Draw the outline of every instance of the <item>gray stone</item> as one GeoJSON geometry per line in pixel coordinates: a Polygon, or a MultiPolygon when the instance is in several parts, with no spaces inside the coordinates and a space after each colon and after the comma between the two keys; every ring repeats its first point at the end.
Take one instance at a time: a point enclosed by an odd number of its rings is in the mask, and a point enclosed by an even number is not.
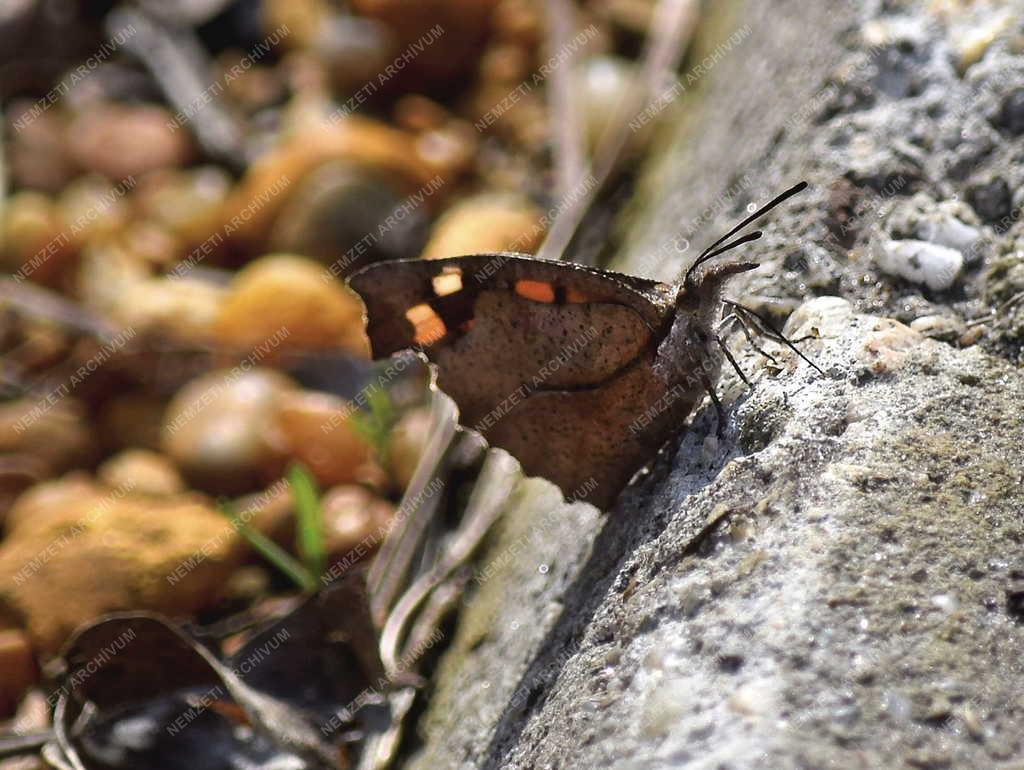
{"type": "Polygon", "coordinates": [[[708,405],[605,515],[583,504],[564,505],[551,485],[535,478],[523,482],[473,581],[450,648],[440,662],[408,768],[631,768],[754,769],[1010,768],[1024,766],[1024,451],[1023,316],[1020,307],[1003,309],[969,349],[927,338],[899,322],[940,315],[955,330],[1012,296],[1023,230],[1019,222],[963,222],[981,234],[954,290],[938,298],[878,271],[873,252],[897,203],[920,193],[925,201],[966,201],[968,188],[1000,175],[1014,191],[1024,183],[1019,144],[1006,141],[998,126],[1005,99],[1024,85],[1024,58],[999,41],[968,56],[927,0],[851,3],[733,0],[713,4],[696,61],[734,29],[748,23],[755,34],[716,65],[667,131],[623,225],[627,235],[614,266],[669,281],[747,209],[803,177],[813,188],[765,224],[765,238],[747,248],[764,266],[735,280],[730,295],[789,318],[787,327],[826,377],[777,344],[765,344],[780,365],[768,365],[736,334],[730,342],[753,387],[726,371],[719,389],[730,419],[719,441],[708,405]]]}
{"type": "Polygon", "coordinates": [[[774,349],[786,371],[759,370],[752,391],[736,400],[726,440],[708,461],[702,436],[714,428],[711,409],[700,414],[669,467],[666,457],[603,518],[586,505],[560,506],[553,488],[538,479],[526,482],[489,559],[520,543],[532,542],[471,596],[422,727],[427,742],[411,767],[648,767],[895,768],[928,761],[973,768],[995,767],[998,753],[1023,761],[1024,711],[1019,707],[1024,631],[1014,575],[1024,575],[1020,541],[1024,536],[1024,419],[1024,375],[978,350],[958,351],[890,320],[856,314],[846,300],[819,297],[793,313],[787,332],[820,337],[807,351],[830,376],[822,377],[793,356],[774,349]]]}

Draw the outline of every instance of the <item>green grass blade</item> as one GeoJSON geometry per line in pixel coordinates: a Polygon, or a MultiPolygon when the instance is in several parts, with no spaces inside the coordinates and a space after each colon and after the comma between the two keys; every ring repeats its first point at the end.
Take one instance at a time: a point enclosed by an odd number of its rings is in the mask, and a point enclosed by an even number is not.
{"type": "Polygon", "coordinates": [[[366,408],[350,415],[349,420],[355,432],[370,444],[376,453],[380,462],[386,465],[391,430],[397,418],[389,393],[384,389],[377,386],[367,391],[366,398],[366,408]]]}
{"type": "Polygon", "coordinates": [[[317,577],[322,576],[326,568],[327,558],[323,522],[318,490],[315,479],[305,466],[296,462],[289,466],[287,476],[291,489],[297,515],[297,549],[308,572],[317,577]]]}
{"type": "Polygon", "coordinates": [[[318,586],[317,576],[308,571],[303,565],[275,542],[258,531],[250,527],[235,514],[229,504],[222,502],[217,505],[221,512],[227,517],[238,532],[253,548],[294,582],[305,592],[314,592],[318,586]]]}

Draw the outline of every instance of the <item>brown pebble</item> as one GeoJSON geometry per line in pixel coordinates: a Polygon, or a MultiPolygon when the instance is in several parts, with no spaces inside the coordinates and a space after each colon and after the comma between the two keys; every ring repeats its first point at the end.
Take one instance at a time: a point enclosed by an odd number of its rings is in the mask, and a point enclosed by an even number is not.
{"type": "Polygon", "coordinates": [[[288,34],[281,36],[281,45],[290,49],[307,47],[313,43],[321,27],[327,20],[331,12],[330,6],[326,0],[264,0],[261,6],[264,35],[269,36],[287,29],[288,34]]]}
{"type": "Polygon", "coordinates": [[[386,177],[371,173],[368,169],[343,161],[331,161],[305,176],[297,185],[275,222],[270,235],[269,251],[298,254],[313,258],[330,268],[333,277],[344,277],[373,262],[416,255],[422,247],[429,218],[426,205],[412,206],[407,204],[405,195],[386,177]],[[403,212],[399,219],[394,213],[399,211],[403,212]]]}
{"type": "Polygon", "coordinates": [[[186,490],[184,481],[172,462],[162,454],[144,449],[129,449],[118,454],[102,463],[97,470],[97,478],[112,488],[130,490],[138,494],[169,495],[180,493],[186,490]]]}
{"type": "Polygon", "coordinates": [[[967,329],[958,340],[961,347],[970,347],[980,341],[987,331],[987,326],[980,324],[967,329]]]}
{"type": "Polygon", "coordinates": [[[168,404],[162,428],[162,449],[176,464],[190,482],[205,490],[234,494],[260,488],[266,481],[279,476],[285,462],[285,452],[274,429],[279,399],[296,385],[283,374],[266,369],[253,368],[246,371],[240,369],[215,371],[194,380],[180,390],[168,404]]]}
{"type": "Polygon", "coordinates": [[[126,251],[137,256],[140,261],[152,270],[162,272],[171,267],[182,257],[184,249],[181,240],[170,231],[161,225],[148,220],[135,220],[128,224],[118,235],[120,246],[126,251]]]}
{"type": "Polygon", "coordinates": [[[123,228],[130,218],[130,209],[127,198],[135,186],[129,183],[112,184],[101,176],[92,175],[77,178],[62,191],[57,200],[58,210],[65,232],[69,233],[75,243],[81,245],[94,238],[112,234],[123,228]]]}
{"type": "Polygon", "coordinates": [[[451,118],[450,113],[441,105],[425,96],[414,94],[410,94],[402,97],[396,102],[393,113],[395,123],[403,129],[416,133],[443,127],[451,118]]]}
{"type": "Polygon", "coordinates": [[[336,396],[323,393],[296,391],[283,394],[279,402],[276,419],[276,426],[290,455],[305,464],[322,485],[329,486],[358,482],[380,484],[383,474],[374,457],[373,449],[355,429],[351,417],[356,410],[353,405],[336,396]]]}
{"type": "MultiPolygon", "coordinates": [[[[220,225],[220,209],[232,188],[232,180],[226,172],[213,166],[205,166],[186,170],[167,169],[151,174],[139,183],[133,199],[140,216],[151,220],[193,247],[201,245],[209,232],[214,232],[220,225]]],[[[205,259],[208,252],[219,243],[219,238],[194,251],[195,259],[205,259]]]]}
{"type": "Polygon", "coordinates": [[[76,172],[73,161],[68,155],[66,134],[67,118],[61,109],[49,109],[37,114],[33,112],[34,102],[16,101],[7,110],[8,126],[6,137],[9,141],[6,152],[9,159],[11,176],[19,187],[43,191],[55,194],[62,190],[76,172]]]}
{"type": "Polygon", "coordinates": [[[486,37],[491,29],[491,19],[496,0],[353,0],[352,5],[357,14],[386,23],[397,34],[399,51],[410,49],[418,45],[414,66],[394,67],[394,73],[384,85],[397,90],[406,91],[427,87],[448,85],[453,79],[465,76],[472,72],[483,49],[486,37]]]}
{"type": "Polygon", "coordinates": [[[7,534],[0,546],[0,615],[21,617],[37,651],[48,656],[56,652],[73,629],[106,613],[119,610],[149,610],[172,615],[189,614],[213,603],[221,586],[241,560],[246,548],[229,522],[207,502],[195,496],[156,497],[135,495],[98,484],[84,474],[76,474],[38,485],[21,496],[9,514],[7,534]]]}
{"type": "Polygon", "coordinates": [[[437,222],[422,255],[424,260],[486,252],[511,251],[531,253],[539,246],[545,233],[543,213],[527,200],[511,195],[484,193],[461,201],[450,208],[437,222]]]}
{"type": "Polygon", "coordinates": [[[43,398],[28,397],[0,404],[0,453],[30,457],[37,462],[40,470],[45,476],[56,475],[72,468],[85,466],[93,461],[96,451],[84,404],[75,398],[66,396],[51,403],[43,398]]]}
{"type": "Polygon", "coordinates": [[[539,44],[543,40],[545,27],[542,12],[536,3],[531,0],[501,0],[497,5],[494,12],[493,21],[496,36],[500,39],[517,42],[523,45],[532,46],[539,44]]]}
{"type": "Polygon", "coordinates": [[[326,545],[329,554],[337,560],[351,561],[353,557],[359,559],[378,546],[394,514],[394,508],[391,503],[375,495],[364,487],[353,485],[333,487],[324,494],[322,505],[326,545]]]}
{"type": "Polygon", "coordinates": [[[227,581],[224,590],[225,598],[249,602],[260,598],[268,593],[271,585],[270,576],[265,568],[257,565],[245,565],[236,570],[227,581]]]}
{"type": "Polygon", "coordinates": [[[477,134],[469,124],[458,121],[453,121],[444,127],[423,132],[415,141],[415,149],[418,156],[424,163],[437,172],[438,178],[446,180],[458,179],[471,171],[478,147],[477,134]]]}
{"type": "Polygon", "coordinates": [[[202,354],[199,349],[208,347],[213,335],[212,329],[225,295],[225,288],[207,274],[184,272],[181,277],[151,277],[151,266],[145,263],[140,255],[132,252],[128,241],[119,238],[102,240],[89,246],[83,254],[76,287],[79,299],[85,307],[101,315],[119,329],[113,345],[125,354],[118,362],[134,367],[139,375],[166,388],[179,381],[186,359],[197,360],[202,354]],[[189,349],[168,350],[165,339],[170,339],[189,349]],[[152,367],[140,372],[139,367],[146,358],[152,362],[152,367]],[[144,341],[148,335],[165,341],[147,345],[144,341]]]}
{"type": "Polygon", "coordinates": [[[363,327],[363,305],[356,295],[315,261],[303,257],[279,254],[264,257],[250,264],[236,275],[229,287],[215,324],[214,335],[221,344],[238,350],[267,349],[268,357],[276,350],[343,349],[362,358],[368,356],[369,350],[363,327]]]}
{"type": "Polygon", "coordinates": [[[319,103],[317,107],[318,122],[314,125],[297,126],[290,140],[252,163],[243,179],[234,189],[221,209],[219,224],[208,237],[221,233],[256,248],[265,243],[269,229],[304,175],[335,159],[355,163],[392,179],[405,195],[414,194],[436,180],[438,172],[421,160],[413,150],[410,134],[374,120],[352,115],[338,115],[324,122],[319,103]]]}
{"type": "Polygon", "coordinates": [[[490,83],[496,83],[514,86],[526,78],[530,71],[532,64],[532,58],[528,49],[520,45],[509,43],[491,46],[481,60],[480,71],[480,76],[483,81],[490,83]]]}
{"type": "Polygon", "coordinates": [[[38,672],[30,639],[24,631],[17,629],[0,629],[0,718],[8,718],[14,714],[21,699],[27,691],[37,680],[38,672]]]}
{"type": "Polygon", "coordinates": [[[174,125],[172,114],[164,108],[151,105],[95,104],[71,122],[68,132],[68,148],[74,161],[86,170],[99,173],[113,180],[123,180],[130,177],[137,178],[146,173],[157,169],[183,166],[193,156],[188,131],[174,125]]]}
{"type": "Polygon", "coordinates": [[[6,200],[2,216],[3,238],[0,247],[3,267],[23,280],[31,280],[37,283],[50,284],[59,277],[74,256],[75,246],[70,234],[66,232],[55,201],[40,193],[24,191],[15,194],[6,200]]]}

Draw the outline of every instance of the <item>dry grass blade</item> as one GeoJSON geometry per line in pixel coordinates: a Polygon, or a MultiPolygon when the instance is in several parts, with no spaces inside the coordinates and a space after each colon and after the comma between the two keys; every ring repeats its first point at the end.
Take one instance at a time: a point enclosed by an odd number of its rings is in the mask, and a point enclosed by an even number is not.
{"type": "Polygon", "coordinates": [[[173,29],[142,11],[121,6],[107,16],[108,32],[113,40],[124,30],[132,29],[133,33],[126,38],[124,46],[146,66],[172,106],[182,114],[199,142],[208,153],[236,170],[243,170],[246,164],[242,128],[212,92],[211,84],[216,82],[209,56],[190,28],[180,26],[173,29]]]}
{"type": "Polygon", "coordinates": [[[442,484],[446,457],[455,437],[458,426],[457,410],[453,401],[435,388],[432,392],[430,437],[398,508],[393,527],[382,544],[368,572],[367,579],[372,619],[377,627],[383,626],[397,599],[406,588],[409,574],[417,554],[421,549],[425,534],[444,495],[436,488],[442,484]]]}
{"type": "Polygon", "coordinates": [[[566,200],[572,190],[584,177],[586,166],[586,150],[583,130],[579,89],[573,87],[576,66],[578,57],[572,49],[570,42],[576,28],[576,8],[572,0],[547,0],[547,52],[550,57],[565,55],[565,60],[551,72],[551,87],[547,92],[553,136],[555,167],[555,198],[560,201],[566,200]]]}
{"type": "Polygon", "coordinates": [[[591,178],[591,183],[585,192],[568,200],[567,206],[561,209],[538,252],[538,257],[559,258],[566,250],[587,211],[619,164],[631,133],[630,122],[647,107],[673,75],[694,33],[699,15],[700,0],[661,0],[656,8],[643,57],[640,86],[631,91],[631,97],[617,107],[615,114],[601,138],[589,167],[589,177],[584,173],[583,178],[591,178]]]}
{"type": "Polygon", "coordinates": [[[118,329],[97,315],[84,309],[78,304],[50,290],[38,285],[12,278],[1,278],[0,283],[0,309],[7,306],[24,315],[53,322],[96,337],[103,343],[116,337],[118,329]]]}
{"type": "Polygon", "coordinates": [[[381,659],[388,674],[394,676],[402,672],[403,665],[407,665],[415,644],[403,645],[407,627],[414,618],[418,609],[437,587],[449,579],[458,568],[466,564],[502,511],[518,478],[518,464],[508,453],[492,451],[488,454],[466,507],[463,522],[434,569],[421,577],[403,594],[388,617],[381,634],[381,659]]]}

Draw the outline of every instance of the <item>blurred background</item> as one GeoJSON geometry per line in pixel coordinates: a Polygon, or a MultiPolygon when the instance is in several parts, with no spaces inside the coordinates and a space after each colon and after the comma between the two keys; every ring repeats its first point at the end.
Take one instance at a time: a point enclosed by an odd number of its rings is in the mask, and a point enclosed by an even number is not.
{"type": "MultiPolygon", "coordinates": [[[[413,366],[366,393],[381,371],[370,362],[360,302],[343,281],[357,269],[382,260],[538,249],[627,95],[637,88],[639,60],[655,6],[650,0],[596,0],[575,5],[527,0],[196,0],[78,3],[67,0],[7,0],[0,8],[0,271],[0,716],[10,717],[74,629],[111,611],[147,609],[210,622],[303,587],[280,559],[303,557],[296,545],[296,498],[283,479],[290,468],[316,489],[325,533],[318,569],[370,559],[413,473],[429,430],[423,370],[413,366]],[[566,143],[557,135],[570,118],[574,123],[566,143]],[[558,112],[567,94],[575,111],[558,112]],[[231,526],[241,511],[247,530],[231,526]]],[[[605,248],[609,217],[599,215],[595,234],[579,246],[595,260],[605,248]]],[[[630,187],[628,170],[603,198],[613,211],[630,187]]],[[[29,702],[23,724],[45,725],[47,715],[29,702]]],[[[626,142],[636,148],[650,133],[642,126],[626,142]]]]}

